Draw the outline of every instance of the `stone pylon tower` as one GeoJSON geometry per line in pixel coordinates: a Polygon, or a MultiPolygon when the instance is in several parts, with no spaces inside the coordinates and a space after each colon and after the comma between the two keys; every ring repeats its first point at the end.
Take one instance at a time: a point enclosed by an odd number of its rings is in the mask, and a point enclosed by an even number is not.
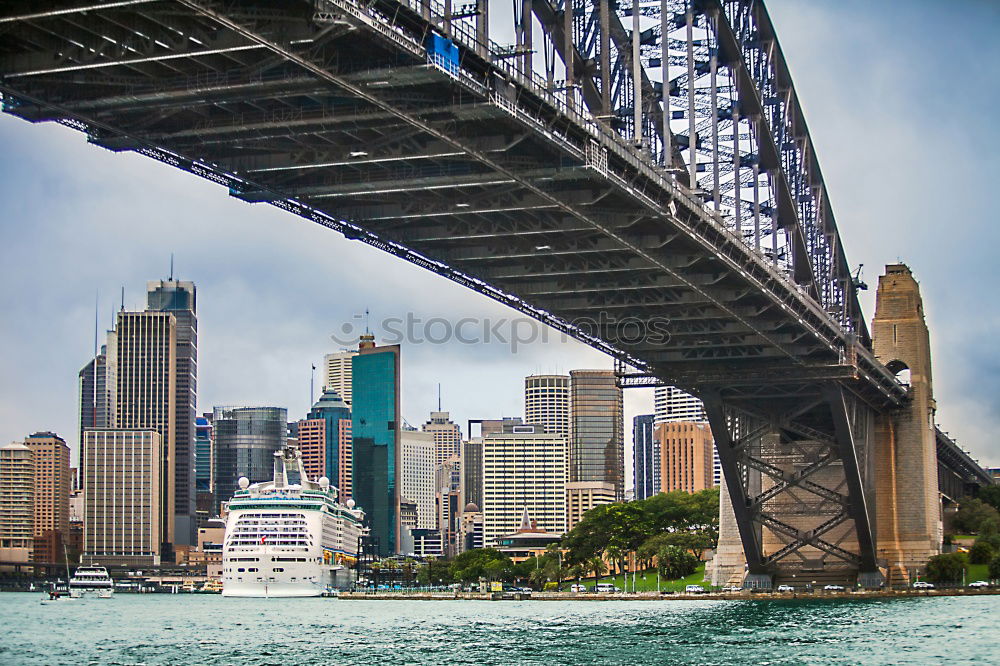
{"type": "Polygon", "coordinates": [[[909,402],[905,407],[880,417],[877,422],[874,446],[876,482],[876,525],[878,556],[889,567],[889,584],[899,584],[925,566],[929,557],[939,552],[941,540],[941,524],[937,474],[936,444],[929,336],[918,285],[906,264],[886,265],[886,272],[879,280],[873,329],[874,354],[891,370],[905,379],[904,371],[909,371],[909,402]]]}

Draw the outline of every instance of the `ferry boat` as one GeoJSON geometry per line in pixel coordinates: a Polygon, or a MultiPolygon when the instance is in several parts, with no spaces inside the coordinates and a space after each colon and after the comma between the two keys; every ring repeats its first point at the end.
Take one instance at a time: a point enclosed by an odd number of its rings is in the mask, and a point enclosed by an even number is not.
{"type": "Polygon", "coordinates": [[[105,567],[94,565],[85,565],[77,568],[69,582],[69,589],[71,597],[76,598],[87,596],[95,596],[99,598],[111,598],[114,591],[114,583],[105,567]]]}
{"type": "Polygon", "coordinates": [[[311,482],[305,473],[300,453],[296,447],[289,446],[275,454],[273,481],[251,484],[245,476],[238,480],[239,489],[228,503],[223,552],[222,595],[229,597],[300,597],[321,596],[351,586],[354,572],[348,567],[356,561],[361,537],[366,533],[363,511],[355,507],[352,499],[343,504],[338,501],[338,491],[325,476],[311,482]],[[299,482],[289,484],[289,476],[299,482]]]}

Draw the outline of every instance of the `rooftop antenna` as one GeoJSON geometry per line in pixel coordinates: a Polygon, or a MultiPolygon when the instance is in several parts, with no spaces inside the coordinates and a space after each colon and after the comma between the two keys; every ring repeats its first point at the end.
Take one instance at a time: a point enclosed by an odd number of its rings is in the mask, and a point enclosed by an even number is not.
{"type": "Polygon", "coordinates": [[[170,256],[170,274],[169,281],[173,281],[174,277],[174,253],[172,252],[170,256]]]}
{"type": "Polygon", "coordinates": [[[311,409],[314,402],[314,378],[316,367],[314,363],[311,366],[310,389],[310,400],[309,404],[311,409]]]}
{"type": "Polygon", "coordinates": [[[370,335],[369,322],[369,312],[368,308],[366,308],[365,313],[365,331],[366,335],[370,335]]]}
{"type": "Polygon", "coordinates": [[[123,285],[121,288],[121,311],[124,312],[125,308],[125,289],[123,285]]]}
{"type": "Polygon", "coordinates": [[[442,384],[438,383],[438,409],[439,413],[442,409],[441,402],[441,385],[442,384]]]}

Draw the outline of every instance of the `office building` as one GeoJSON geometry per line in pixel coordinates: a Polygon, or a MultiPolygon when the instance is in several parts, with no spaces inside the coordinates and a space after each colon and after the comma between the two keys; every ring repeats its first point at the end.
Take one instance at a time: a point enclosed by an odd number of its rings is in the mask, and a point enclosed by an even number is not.
{"type": "Polygon", "coordinates": [[[238,478],[246,476],[252,483],[273,479],[274,453],[285,448],[287,437],[287,412],[285,408],[264,406],[260,407],[215,407],[213,417],[213,445],[215,465],[213,471],[215,502],[219,504],[230,500],[238,487],[238,478]]]}
{"type": "MultiPolygon", "coordinates": [[[[78,440],[78,460],[83,460],[83,434],[85,429],[107,428],[112,425],[114,417],[113,413],[114,403],[108,380],[107,346],[103,345],[99,353],[78,372],[79,417],[78,440]]],[[[82,486],[82,471],[78,469],[75,484],[78,488],[82,486]]]]}
{"type": "Polygon", "coordinates": [[[63,561],[63,544],[69,533],[69,502],[72,483],[70,468],[70,449],[62,438],[51,432],[38,432],[27,437],[24,443],[31,452],[34,470],[33,515],[33,561],[50,563],[63,561]]]}
{"type": "Polygon", "coordinates": [[[504,432],[504,427],[514,425],[520,425],[524,423],[522,417],[503,417],[499,419],[470,419],[468,422],[469,439],[480,438],[494,434],[498,434],[504,432]],[[479,433],[475,432],[475,426],[478,426],[479,433]]]}
{"type": "Polygon", "coordinates": [[[366,512],[370,529],[369,543],[382,555],[397,554],[400,547],[399,496],[399,445],[401,428],[400,405],[400,351],[398,345],[376,347],[373,336],[367,334],[361,337],[358,354],[352,358],[352,394],[353,498],[366,512]]]}
{"type": "Polygon", "coordinates": [[[482,502],[482,437],[463,442],[461,461],[463,479],[462,484],[466,503],[481,506],[482,502]]]}
{"type": "Polygon", "coordinates": [[[399,458],[401,470],[400,483],[400,494],[401,500],[412,502],[416,505],[417,514],[415,528],[425,530],[437,529],[437,516],[435,496],[435,442],[432,433],[403,429],[401,433],[399,458]]]}
{"type": "Polygon", "coordinates": [[[325,475],[326,465],[326,420],[321,418],[315,419],[303,419],[298,422],[298,446],[301,453],[302,464],[308,479],[315,480],[325,475]]]}
{"type": "Polygon", "coordinates": [[[673,386],[661,386],[654,389],[654,404],[655,424],[671,422],[707,422],[703,404],[701,400],[673,386]]]}
{"type": "Polygon", "coordinates": [[[561,534],[566,531],[566,512],[567,454],[566,440],[560,436],[544,433],[544,427],[529,424],[508,426],[503,433],[495,434],[483,438],[483,536],[486,547],[495,546],[500,538],[517,530],[525,511],[546,531],[561,534]]]}
{"type": "MultiPolygon", "coordinates": [[[[351,487],[352,463],[350,446],[351,432],[351,411],[338,392],[328,386],[307,415],[306,421],[322,421],[323,429],[320,445],[315,431],[309,430],[305,436],[302,429],[304,421],[299,421],[299,444],[302,449],[304,460],[306,451],[303,436],[310,437],[309,450],[311,451],[318,445],[322,447],[317,460],[318,464],[307,470],[307,474],[314,480],[320,476],[326,476],[340,491],[342,501],[351,496],[351,487]]],[[[306,428],[315,428],[315,424],[306,428]]]]}
{"type": "Polygon", "coordinates": [[[565,375],[533,375],[525,378],[525,392],[524,396],[525,423],[543,425],[546,433],[558,435],[569,441],[570,429],[570,377],[565,375]]]}
{"type": "Polygon", "coordinates": [[[31,559],[34,542],[34,504],[35,470],[32,452],[23,442],[13,442],[0,447],[0,561],[7,563],[29,563],[31,559]]]}
{"type": "Polygon", "coordinates": [[[705,423],[679,422],[669,422],[656,425],[654,434],[658,441],[660,450],[661,490],[667,492],[678,490],[691,493],[713,487],[713,438],[709,425],[705,423]]]}
{"type": "Polygon", "coordinates": [[[207,413],[195,419],[195,471],[196,493],[210,493],[212,489],[212,413],[207,413]]]}
{"type": "Polygon", "coordinates": [[[461,511],[465,505],[463,487],[463,471],[462,462],[459,456],[454,456],[435,466],[436,527],[440,530],[444,549],[447,556],[453,556],[461,551],[459,542],[461,511]]]}
{"type": "Polygon", "coordinates": [[[197,316],[196,289],[193,282],[170,279],[147,282],[147,312],[169,312],[175,318],[175,381],[173,461],[173,483],[175,520],[174,539],[176,543],[192,546],[196,543],[196,486],[195,455],[197,392],[197,316]]]}
{"type": "Polygon", "coordinates": [[[323,367],[324,371],[324,390],[334,390],[341,398],[347,407],[351,406],[353,393],[352,370],[352,359],[357,355],[358,351],[344,351],[325,355],[323,367]]]}
{"type": "Polygon", "coordinates": [[[82,465],[84,472],[84,509],[83,562],[110,566],[158,566],[161,562],[162,528],[164,524],[160,503],[165,496],[161,487],[161,475],[163,471],[162,436],[155,430],[132,430],[109,429],[86,431],[82,465]]]}
{"type": "Polygon", "coordinates": [[[633,420],[633,452],[634,496],[638,501],[659,493],[660,481],[660,459],[658,441],[654,436],[654,414],[636,415],[633,420]]]}
{"type": "Polygon", "coordinates": [[[460,524],[460,532],[457,550],[459,553],[468,550],[484,548],[483,523],[483,514],[477,505],[470,502],[465,507],[461,515],[460,524]]]}
{"type": "Polygon", "coordinates": [[[451,421],[449,417],[449,412],[443,411],[438,410],[430,413],[430,419],[422,425],[422,431],[433,434],[435,446],[435,464],[440,465],[450,458],[461,456],[462,436],[460,426],[451,421]]]}
{"type": "Polygon", "coordinates": [[[162,556],[165,561],[173,561],[175,519],[174,476],[176,468],[174,457],[175,428],[177,415],[176,403],[177,395],[176,383],[177,365],[176,318],[172,312],[135,312],[119,311],[116,328],[109,336],[109,378],[114,367],[116,387],[114,392],[115,406],[113,429],[128,431],[154,429],[161,435],[157,450],[161,457],[157,485],[162,495],[156,506],[161,513],[161,524],[156,534],[163,539],[162,556]]]}
{"type": "Polygon", "coordinates": [[[570,372],[571,382],[571,431],[569,453],[569,480],[573,482],[600,481],[614,484],[616,500],[624,498],[624,425],[622,389],[617,386],[614,372],[609,370],[574,370],[570,372]]]}
{"type": "Polygon", "coordinates": [[[571,482],[566,484],[567,506],[567,531],[572,529],[582,518],[585,513],[596,506],[616,502],[616,491],[614,485],[608,482],[571,482]]]}

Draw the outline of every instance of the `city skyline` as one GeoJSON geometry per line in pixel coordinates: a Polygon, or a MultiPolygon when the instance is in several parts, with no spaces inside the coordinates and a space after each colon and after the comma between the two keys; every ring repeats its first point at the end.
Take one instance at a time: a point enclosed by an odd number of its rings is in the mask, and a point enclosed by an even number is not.
{"type": "MultiPolygon", "coordinates": [[[[423,317],[513,317],[510,311],[462,288],[281,212],[228,199],[217,187],[135,155],[94,150],[76,132],[57,126],[33,126],[5,115],[0,121],[6,199],[10,202],[10,219],[31,219],[31,225],[5,227],[6,259],[0,273],[11,282],[32,271],[26,261],[42,252],[59,259],[33,281],[33,300],[8,294],[2,343],[21,352],[1,362],[4,377],[45,376],[35,387],[8,379],[0,388],[0,414],[9,440],[43,428],[72,438],[76,399],[73,374],[91,357],[94,291],[101,292],[101,327],[118,304],[120,284],[127,284],[127,307],[141,310],[135,286],[155,277],[166,277],[170,250],[177,253],[177,275],[200,284],[200,356],[217,360],[201,367],[199,412],[217,403],[282,404],[298,416],[308,408],[309,366],[336,349],[329,336],[368,307],[376,318],[413,310],[423,317]],[[47,320],[48,326],[28,338],[16,322],[47,320]],[[253,329],[258,312],[276,312],[267,325],[253,329]],[[175,245],[164,244],[164,229],[174,230],[175,245]],[[85,219],[92,232],[79,234],[79,219],[85,219]],[[357,266],[375,266],[377,281],[357,266]]],[[[969,44],[998,48],[982,36],[996,10],[982,7],[960,17],[964,28],[940,35],[933,29],[947,18],[941,9],[925,3],[906,18],[908,30],[895,30],[889,10],[860,3],[821,3],[807,7],[786,0],[769,3],[819,150],[852,263],[865,263],[863,277],[871,285],[882,266],[900,257],[909,261],[925,290],[932,334],[940,424],[985,465],[1000,462],[1000,447],[991,435],[1000,423],[1000,394],[992,370],[1000,361],[984,333],[997,323],[997,311],[979,312],[978,299],[949,298],[957,287],[989,293],[995,282],[989,253],[998,232],[990,226],[989,184],[995,173],[970,138],[995,136],[996,130],[977,109],[994,107],[997,91],[976,82],[995,73],[997,58],[971,52],[969,44]],[[912,195],[915,183],[937,182],[933,154],[944,152],[962,163],[982,164],[961,181],[961,195],[927,201],[912,195]],[[933,40],[988,69],[947,68],[920,46],[933,40]],[[834,33],[816,35],[816,24],[864,26],[853,39],[838,41],[834,33]],[[882,145],[866,154],[864,169],[854,162],[855,151],[837,146],[848,135],[859,145],[882,145]],[[947,90],[926,99],[925,77],[939,81],[947,90]],[[942,233],[937,222],[955,217],[969,222],[942,233]],[[938,119],[955,112],[958,120],[944,132],[938,119]],[[854,64],[880,62],[871,72],[854,64]],[[960,96],[968,101],[954,109],[951,101],[960,96]],[[916,52],[921,66],[906,64],[916,52]],[[884,76],[896,77],[887,91],[884,76]]],[[[476,404],[495,404],[497,416],[519,414],[518,384],[527,373],[564,372],[573,367],[600,367],[605,357],[576,343],[548,343],[510,353],[506,346],[453,347],[448,354],[457,361],[444,382],[445,404],[458,423],[485,416],[476,404]],[[503,390],[488,390],[474,401],[463,389],[484,377],[503,390]]],[[[421,421],[436,401],[437,378],[422,370],[434,366],[440,348],[427,344],[406,353],[412,370],[404,373],[404,414],[421,421]]],[[[637,391],[626,392],[625,418],[650,411],[637,391]]],[[[871,317],[871,290],[861,293],[871,317]]]]}

